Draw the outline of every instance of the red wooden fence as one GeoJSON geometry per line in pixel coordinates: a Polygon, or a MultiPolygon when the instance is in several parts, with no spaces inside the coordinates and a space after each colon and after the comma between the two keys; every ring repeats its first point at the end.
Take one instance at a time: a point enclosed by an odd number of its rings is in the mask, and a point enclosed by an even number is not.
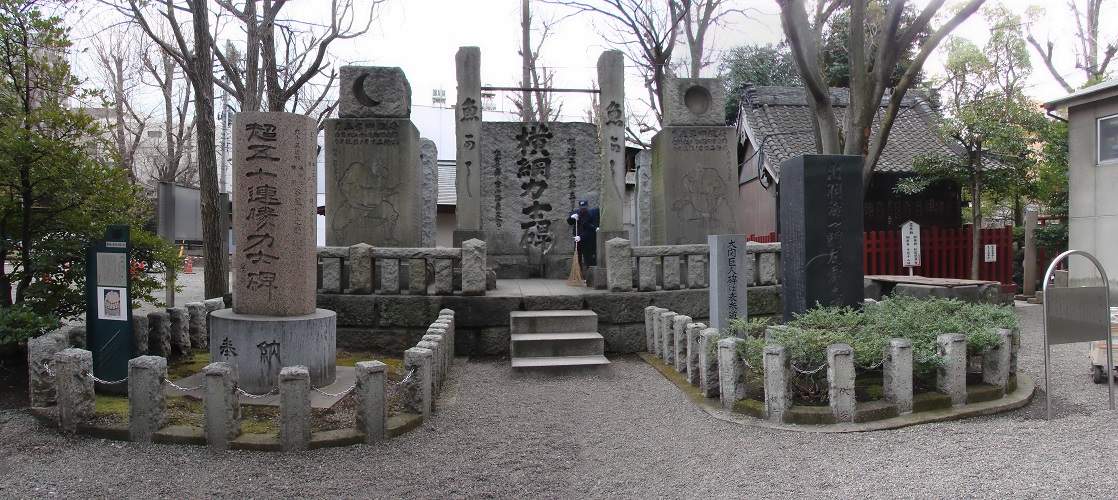
{"type": "MultiPolygon", "coordinates": [[[[921,231],[921,266],[914,268],[914,274],[927,277],[962,279],[970,279],[971,257],[971,227],[958,229],[929,228],[921,231]]],[[[900,230],[888,231],[873,231],[864,233],[864,274],[889,275],[905,275],[909,273],[902,265],[900,230]]],[[[986,263],[982,257],[979,263],[979,279],[1012,284],[1012,227],[982,229],[981,245],[996,244],[996,261],[986,263]]],[[[759,242],[780,242],[779,234],[770,233],[766,235],[750,235],[747,240],[759,242]]]]}

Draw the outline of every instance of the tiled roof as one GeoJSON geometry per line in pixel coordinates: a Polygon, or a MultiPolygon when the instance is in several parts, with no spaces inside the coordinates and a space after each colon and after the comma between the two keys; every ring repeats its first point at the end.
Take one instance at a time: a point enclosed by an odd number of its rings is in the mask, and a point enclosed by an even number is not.
{"type": "MultiPolygon", "coordinates": [[[[803,87],[749,87],[741,106],[754,136],[770,165],[779,176],[779,163],[796,156],[816,152],[810,110],[803,87]]],[[[912,171],[915,158],[926,153],[960,154],[959,152],[944,144],[935,132],[935,113],[922,96],[911,90],[904,99],[877,167],[877,171],[912,171]]],[[[837,120],[841,123],[849,97],[847,89],[833,88],[830,93],[837,120]]],[[[886,95],[872,127],[875,134],[888,102],[886,95]]]]}

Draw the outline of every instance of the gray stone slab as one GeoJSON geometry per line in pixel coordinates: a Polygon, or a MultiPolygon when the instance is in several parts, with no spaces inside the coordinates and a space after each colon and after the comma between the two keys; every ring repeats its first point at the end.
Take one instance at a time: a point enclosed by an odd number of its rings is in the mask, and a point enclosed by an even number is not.
{"type": "Polygon", "coordinates": [[[624,231],[623,222],[624,205],[626,197],[625,179],[626,175],[625,130],[627,123],[625,112],[625,84],[624,80],[625,62],[623,52],[616,50],[607,50],[600,55],[597,62],[598,83],[599,87],[600,119],[599,123],[601,187],[600,195],[601,219],[600,228],[604,231],[624,231]]]}
{"type": "Polygon", "coordinates": [[[727,331],[731,320],[747,318],[748,304],[745,265],[750,256],[746,252],[745,235],[724,234],[708,236],[708,244],[711,249],[710,266],[710,275],[711,279],[709,317],[711,327],[721,331],[727,331]]]}
{"type": "Polygon", "coordinates": [[[405,411],[422,415],[425,421],[430,416],[432,405],[433,351],[425,348],[413,347],[404,352],[404,369],[412,375],[404,385],[404,397],[402,403],[405,411]]]}
{"type": "Polygon", "coordinates": [[[653,137],[652,199],[653,241],[654,245],[698,244],[705,243],[708,235],[737,233],[738,182],[736,134],[732,127],[716,127],[665,127],[653,137]]]}
{"type": "Polygon", "coordinates": [[[421,211],[421,224],[420,247],[435,247],[437,230],[436,223],[438,192],[438,171],[437,162],[438,156],[436,143],[429,139],[421,138],[420,155],[422,170],[421,211]]]}
{"type": "Polygon", "coordinates": [[[783,421],[783,415],[792,407],[792,396],[790,390],[790,359],[787,347],[772,344],[765,346],[763,354],[764,390],[766,417],[770,422],[779,423],[783,421]]]}
{"type": "Polygon", "coordinates": [[[722,78],[669,78],[664,87],[663,94],[664,126],[719,126],[725,124],[725,90],[722,78]]]}
{"type": "Polygon", "coordinates": [[[75,348],[68,348],[56,353],[52,359],[55,375],[59,425],[62,430],[71,433],[76,432],[80,426],[90,421],[95,416],[94,389],[94,382],[90,376],[93,370],[92,352],[75,348]]]}
{"type": "Polygon", "coordinates": [[[462,294],[467,295],[484,295],[486,287],[485,264],[489,245],[484,241],[474,239],[462,242],[462,294]]]}
{"type": "Polygon", "coordinates": [[[967,358],[965,337],[963,334],[948,333],[937,335],[938,350],[941,361],[941,365],[937,372],[936,389],[950,398],[952,406],[960,406],[966,404],[966,376],[967,358]]]}
{"type": "Polygon", "coordinates": [[[322,274],[322,291],[325,293],[341,293],[342,271],[343,264],[341,258],[323,257],[320,254],[322,274]]]}
{"type": "Polygon", "coordinates": [[[207,444],[211,448],[224,450],[229,448],[229,443],[241,433],[241,414],[238,393],[238,370],[235,364],[216,362],[203,367],[204,382],[203,389],[204,427],[207,444]]]}
{"type": "Polygon", "coordinates": [[[884,348],[883,375],[884,398],[896,405],[899,414],[903,415],[911,413],[913,409],[913,378],[912,373],[913,363],[912,359],[913,353],[911,340],[906,339],[892,339],[884,348]]]}
{"type": "Polygon", "coordinates": [[[422,177],[419,133],[409,119],[333,119],[325,121],[326,167],[324,185],[326,200],[326,241],[327,245],[342,246],[367,243],[377,247],[420,247],[422,227],[422,177]]]}
{"type": "Polygon", "coordinates": [[[679,290],[681,283],[681,265],[679,256],[666,256],[662,258],[663,278],[663,284],[662,288],[665,290],[679,290]]]}
{"type": "Polygon", "coordinates": [[[651,171],[652,167],[651,154],[649,150],[641,150],[636,154],[637,174],[636,198],[637,210],[637,246],[647,246],[652,244],[652,182],[651,171]]]}
{"type": "Polygon", "coordinates": [[[434,262],[434,274],[433,293],[436,295],[450,295],[454,292],[453,281],[454,276],[453,271],[453,261],[450,259],[436,259],[434,262]]]}
{"type": "Polygon", "coordinates": [[[148,337],[148,354],[164,357],[171,357],[172,351],[170,329],[170,316],[168,312],[164,311],[149,312],[147,316],[149,328],[148,337]]]}
{"type": "Polygon", "coordinates": [[[686,256],[687,270],[687,288],[704,288],[709,286],[708,277],[709,268],[707,255],[697,255],[694,254],[686,256]]]}
{"type": "Polygon", "coordinates": [[[456,230],[477,231],[483,229],[482,172],[483,165],[481,157],[481,149],[489,147],[488,143],[482,145],[482,105],[480,65],[480,49],[476,47],[460,47],[455,56],[457,91],[457,100],[455,105],[456,161],[456,230]]]}
{"type": "Polygon", "coordinates": [[[191,345],[191,341],[189,333],[189,312],[185,307],[166,308],[169,316],[169,324],[172,353],[175,355],[183,355],[189,352],[191,345]]]}
{"type": "Polygon", "coordinates": [[[707,325],[703,322],[686,324],[686,376],[688,383],[695,387],[699,387],[701,382],[700,377],[700,353],[703,345],[701,337],[702,332],[707,329],[707,325]]]}
{"type": "Polygon", "coordinates": [[[982,368],[983,382],[992,385],[1002,388],[1002,396],[1006,394],[1009,375],[1013,336],[1012,331],[1005,329],[996,329],[995,332],[1002,341],[1002,343],[984,353],[982,357],[983,363],[982,368]]]}
{"type": "Polygon", "coordinates": [[[357,294],[365,294],[372,293],[373,289],[373,262],[372,247],[365,243],[359,243],[350,247],[350,259],[349,292],[357,294]]]}
{"type": "Polygon", "coordinates": [[[607,287],[610,292],[624,292],[631,291],[633,281],[631,261],[631,246],[628,240],[619,238],[615,238],[607,241],[607,261],[612,262],[612,265],[607,265],[607,287]]]}
{"type": "Polygon", "coordinates": [[[356,390],[357,407],[355,421],[357,429],[364,433],[366,443],[383,440],[387,437],[387,367],[384,363],[377,361],[365,361],[356,363],[356,390]]]}
{"type": "Polygon", "coordinates": [[[408,293],[412,295],[426,295],[427,291],[427,272],[426,259],[409,259],[408,264],[408,293]]]}
{"type": "Polygon", "coordinates": [[[720,402],[726,409],[732,409],[735,403],[745,398],[746,394],[746,379],[747,371],[738,350],[739,346],[745,340],[735,337],[720,339],[717,344],[718,368],[718,373],[720,392],[720,402]]]}
{"type": "Polygon", "coordinates": [[[152,356],[141,356],[129,360],[128,379],[129,419],[130,439],[135,442],[151,442],[153,435],[167,424],[166,392],[167,358],[152,356]]]}
{"type": "Polygon", "coordinates": [[[185,304],[188,314],[188,333],[192,348],[204,348],[208,346],[208,332],[207,328],[208,320],[208,315],[204,303],[200,302],[190,302],[185,304]]]}
{"type": "Polygon", "coordinates": [[[672,338],[673,342],[670,347],[673,351],[674,368],[677,373],[683,373],[687,371],[688,361],[687,340],[688,336],[687,325],[692,323],[692,317],[684,315],[677,315],[673,320],[672,326],[673,334],[672,338]]]}
{"type": "Polygon", "coordinates": [[[652,291],[657,289],[657,274],[659,258],[655,257],[637,257],[638,281],[638,291],[652,291]]]}
{"type": "Polygon", "coordinates": [[[709,246],[706,242],[701,244],[692,244],[637,246],[632,248],[633,257],[655,257],[674,256],[709,255],[709,246]]]}
{"type": "Polygon", "coordinates": [[[855,375],[853,355],[853,349],[847,344],[832,344],[827,347],[827,363],[828,393],[829,407],[837,422],[853,422],[856,408],[855,391],[855,375]]]}
{"type": "Polygon", "coordinates": [[[150,327],[147,315],[138,314],[134,314],[132,324],[133,355],[137,356],[148,355],[149,341],[150,327]]]}
{"type": "Polygon", "coordinates": [[[311,433],[310,374],[306,366],[289,366],[283,368],[279,374],[280,411],[279,424],[279,437],[282,451],[299,451],[306,450],[310,441],[311,433]]]}
{"type": "Polygon", "coordinates": [[[298,114],[271,112],[241,112],[234,115],[233,140],[233,177],[236,190],[233,200],[233,242],[236,248],[233,259],[233,309],[240,314],[290,316],[309,314],[314,311],[317,288],[316,224],[317,123],[313,117],[298,114]]]}
{"type": "Polygon", "coordinates": [[[339,96],[338,115],[343,118],[410,118],[412,96],[410,85],[402,69],[398,67],[342,66],[339,72],[339,96]]]}
{"type": "Polygon", "coordinates": [[[400,293],[400,260],[391,258],[382,258],[377,260],[380,265],[380,286],[377,292],[388,295],[395,295],[400,293]]]}
{"type": "Polygon", "coordinates": [[[51,406],[56,403],[56,395],[54,375],[51,366],[55,355],[68,347],[67,339],[62,332],[56,330],[44,335],[28,340],[28,366],[29,376],[30,406],[34,408],[51,406]]]}

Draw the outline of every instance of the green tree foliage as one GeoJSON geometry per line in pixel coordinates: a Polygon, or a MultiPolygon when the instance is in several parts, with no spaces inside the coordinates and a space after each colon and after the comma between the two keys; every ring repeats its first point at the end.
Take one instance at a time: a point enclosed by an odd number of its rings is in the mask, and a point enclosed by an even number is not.
{"type": "MultiPolygon", "coordinates": [[[[829,86],[847,88],[851,86],[850,71],[850,56],[847,42],[850,38],[850,25],[851,18],[849,6],[834,14],[827,25],[823,36],[822,59],[824,66],[824,75],[829,86]]],[[[872,0],[867,3],[864,23],[865,39],[870,42],[870,65],[874,64],[873,56],[877,51],[874,45],[879,42],[878,34],[885,29],[887,4],[880,0],[872,0]]],[[[931,32],[926,26],[914,36],[913,44],[904,48],[890,75],[887,86],[896,87],[916,57],[916,49],[925,43],[931,32]]],[[[915,7],[911,4],[904,6],[899,24],[904,29],[914,24],[918,15],[915,7]]],[[[913,80],[917,82],[922,81],[922,73],[918,72],[913,80]]]]}
{"type": "MultiPolygon", "coordinates": [[[[84,247],[102,238],[106,224],[132,225],[133,245],[139,256],[172,264],[173,253],[167,244],[140,229],[151,209],[140,188],[127,183],[127,172],[113,168],[115,154],[92,117],[72,108],[71,104],[94,100],[99,94],[79,89],[81,82],[70,73],[67,58],[71,43],[60,18],[43,14],[39,0],[0,0],[0,193],[0,293],[0,308],[16,308],[42,315],[73,316],[83,311],[85,276],[84,247]]],[[[150,299],[151,290],[160,285],[153,279],[143,275],[133,283],[133,299],[150,299]]],[[[0,314],[2,318],[23,317],[15,312],[0,314]]]]}
{"type": "MultiPolygon", "coordinates": [[[[984,15],[991,26],[991,36],[985,47],[980,48],[965,38],[951,37],[944,46],[947,56],[944,85],[944,117],[940,124],[940,130],[946,141],[961,148],[962,155],[935,155],[918,160],[917,170],[921,179],[902,184],[897,188],[904,193],[918,190],[932,180],[949,178],[968,188],[971,204],[971,220],[976,228],[982,227],[984,194],[994,201],[1010,200],[1018,212],[1023,199],[1031,198],[1035,181],[1036,151],[1031,147],[1040,140],[1040,132],[1045,125],[1044,117],[1023,91],[1025,81],[1032,70],[1019,18],[999,3],[984,9],[984,15]]],[[[979,232],[974,231],[972,245],[972,278],[977,278],[980,251],[979,232]]]]}
{"type": "Polygon", "coordinates": [[[750,45],[736,46],[722,54],[719,61],[719,74],[724,80],[726,91],[725,111],[727,124],[736,121],[743,85],[748,84],[759,86],[801,86],[794,60],[786,44],[769,44],[762,46],[750,45]]]}

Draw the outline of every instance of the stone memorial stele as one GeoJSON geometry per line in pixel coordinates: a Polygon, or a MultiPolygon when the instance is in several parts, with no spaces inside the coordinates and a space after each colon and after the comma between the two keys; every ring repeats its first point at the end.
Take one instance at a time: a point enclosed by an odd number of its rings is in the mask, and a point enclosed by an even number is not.
{"type": "Polygon", "coordinates": [[[339,96],[340,118],[327,120],[325,127],[325,149],[326,243],[330,246],[350,246],[361,242],[379,247],[417,247],[421,246],[423,175],[421,165],[420,140],[418,131],[410,119],[410,88],[400,68],[387,68],[343,66],[339,96]]]}
{"type": "Polygon", "coordinates": [[[790,322],[794,315],[816,306],[860,307],[864,299],[863,272],[863,193],[861,181],[862,157],[841,155],[803,155],[781,163],[781,180],[780,212],[783,319],[790,322]]]}
{"type": "Polygon", "coordinates": [[[334,312],[316,308],[316,184],[317,122],[311,117],[287,113],[245,112],[234,116],[233,159],[234,186],[233,213],[235,251],[234,262],[233,308],[214,311],[211,315],[209,346],[212,361],[237,364],[240,375],[240,387],[249,392],[260,393],[275,390],[279,370],[285,366],[305,365],[310,369],[312,384],[319,387],[333,383],[335,376],[336,318],[334,312]]]}
{"type": "Polygon", "coordinates": [[[471,239],[485,240],[486,236],[482,229],[482,191],[481,154],[483,147],[481,124],[483,115],[482,102],[479,47],[460,47],[455,56],[457,91],[457,99],[455,107],[456,161],[456,229],[452,240],[455,247],[460,247],[462,242],[471,239]]]}
{"type": "Polygon", "coordinates": [[[707,240],[710,251],[710,284],[709,288],[710,298],[709,314],[710,326],[723,333],[729,326],[730,319],[747,319],[746,268],[746,236],[741,234],[734,235],[710,235],[707,240]]]}
{"type": "Polygon", "coordinates": [[[707,236],[713,234],[732,234],[738,232],[736,217],[738,204],[737,161],[737,137],[734,128],[725,126],[723,117],[724,93],[720,79],[671,79],[664,101],[666,119],[664,128],[654,136],[652,142],[651,199],[652,245],[705,243],[707,236]]]}
{"type": "MultiPolygon", "coordinates": [[[[598,141],[595,126],[583,123],[548,123],[484,122],[481,128],[487,144],[481,155],[481,203],[482,223],[490,263],[500,278],[526,278],[536,275],[542,267],[547,278],[557,279],[566,278],[570,270],[570,261],[574,248],[573,233],[566,221],[580,199],[586,198],[591,206],[599,206],[600,172],[598,166],[598,141]]],[[[604,260],[604,255],[598,255],[599,264],[604,260]]]]}

